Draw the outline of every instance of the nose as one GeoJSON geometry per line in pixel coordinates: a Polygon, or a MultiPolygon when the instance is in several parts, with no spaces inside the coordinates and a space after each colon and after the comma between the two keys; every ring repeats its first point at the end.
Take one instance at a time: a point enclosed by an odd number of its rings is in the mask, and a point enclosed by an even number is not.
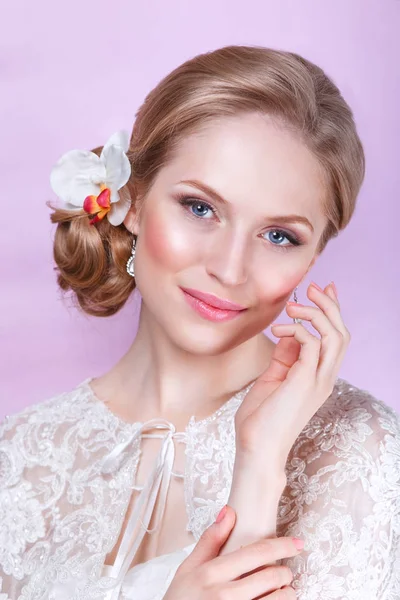
{"type": "Polygon", "coordinates": [[[206,262],[206,270],[209,275],[218,279],[224,285],[229,287],[237,286],[246,283],[248,276],[248,263],[247,250],[245,236],[227,230],[223,232],[220,231],[218,236],[210,246],[206,262]]]}

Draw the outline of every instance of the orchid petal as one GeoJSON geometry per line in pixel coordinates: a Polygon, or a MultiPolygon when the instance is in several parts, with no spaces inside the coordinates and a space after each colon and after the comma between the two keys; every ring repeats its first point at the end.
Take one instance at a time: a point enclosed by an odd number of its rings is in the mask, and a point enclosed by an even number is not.
{"type": "Polygon", "coordinates": [[[111,208],[107,215],[109,222],[113,225],[120,225],[124,220],[128,212],[131,204],[124,199],[122,197],[119,202],[112,203],[111,208]]]}
{"type": "Polygon", "coordinates": [[[100,211],[89,221],[91,225],[93,225],[97,222],[101,221],[108,213],[108,210],[103,210],[101,211],[100,211]]]}
{"type": "Polygon", "coordinates": [[[81,150],[73,150],[62,155],[53,168],[50,175],[50,183],[53,190],[59,198],[65,202],[73,205],[82,207],[85,199],[88,195],[99,195],[99,183],[105,180],[106,176],[106,168],[104,164],[97,155],[89,151],[81,150]]]}
{"type": "Polygon", "coordinates": [[[109,188],[105,188],[99,195],[97,198],[97,202],[100,207],[109,209],[110,207],[110,199],[111,193],[109,188]]]}
{"type": "Polygon", "coordinates": [[[118,192],[116,188],[111,187],[110,190],[110,204],[115,203],[120,201],[120,195],[118,192]]]}
{"type": "Polygon", "coordinates": [[[108,149],[111,145],[115,145],[120,147],[126,152],[128,151],[130,143],[130,137],[129,133],[125,130],[119,130],[111,136],[108,140],[104,145],[102,152],[108,149]]]}
{"type": "Polygon", "coordinates": [[[107,148],[102,155],[102,159],[105,165],[106,171],[106,184],[111,187],[119,189],[125,185],[129,179],[131,174],[131,166],[129,160],[121,147],[112,145],[107,148]]]}
{"type": "Polygon", "coordinates": [[[94,214],[100,211],[102,209],[101,208],[97,201],[97,197],[93,195],[90,195],[86,197],[86,198],[83,205],[83,209],[88,213],[90,214],[94,214]]]}
{"type": "Polygon", "coordinates": [[[75,205],[74,204],[62,201],[58,201],[56,205],[56,207],[61,209],[71,211],[69,210],[78,211],[83,208],[83,204],[82,207],[78,207],[75,205]]]}

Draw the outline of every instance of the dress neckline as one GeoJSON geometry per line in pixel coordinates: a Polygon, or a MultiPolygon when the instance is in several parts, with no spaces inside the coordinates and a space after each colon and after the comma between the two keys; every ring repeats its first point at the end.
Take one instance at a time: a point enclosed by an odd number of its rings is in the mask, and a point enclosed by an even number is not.
{"type": "MultiPolygon", "coordinates": [[[[254,384],[256,380],[254,380],[247,384],[240,390],[230,397],[215,411],[210,415],[202,419],[197,419],[195,415],[191,415],[185,428],[185,432],[189,425],[193,425],[200,426],[205,425],[215,420],[226,411],[236,402],[243,399],[254,384]]],[[[121,426],[126,427],[145,423],[140,421],[131,422],[126,420],[113,412],[108,406],[105,401],[101,400],[97,395],[91,385],[91,383],[95,376],[89,376],[77,385],[88,392],[89,396],[96,404],[101,406],[106,413],[111,416],[119,422],[121,426]]]]}
{"type": "MultiPolygon", "coordinates": [[[[115,580],[116,586],[108,600],[117,600],[119,594],[128,573],[132,576],[140,569],[140,565],[149,563],[154,564],[165,559],[167,555],[161,555],[130,568],[133,559],[142,541],[146,531],[150,533],[156,530],[163,519],[170,482],[173,470],[175,452],[174,437],[186,443],[191,436],[191,429],[199,427],[203,431],[203,426],[211,421],[215,421],[231,407],[239,404],[244,396],[256,381],[250,383],[227,399],[218,409],[204,419],[196,420],[195,415],[191,416],[183,432],[177,432],[174,424],[164,418],[158,417],[146,421],[129,422],[115,414],[104,401],[99,398],[90,384],[94,377],[88,377],[77,386],[85,392],[85,399],[92,403],[91,406],[100,411],[101,418],[105,415],[112,420],[113,426],[118,423],[123,433],[123,440],[117,442],[103,458],[100,467],[101,475],[113,474],[120,466],[126,449],[144,437],[162,437],[163,441],[149,476],[144,485],[136,489],[140,492],[123,534],[113,565],[103,565],[106,569],[106,576],[115,580]],[[160,501],[157,510],[157,526],[152,529],[148,529],[154,512],[157,499],[160,501]],[[167,429],[167,435],[160,435],[148,434],[154,429],[167,429]],[[139,517],[143,527],[134,535],[139,517]]],[[[185,487],[189,480],[188,463],[186,458],[184,474],[178,474],[184,481],[185,487]]],[[[170,554],[174,556],[179,552],[186,551],[194,542],[170,554]]],[[[189,519],[188,505],[186,501],[186,515],[189,519]]]]}

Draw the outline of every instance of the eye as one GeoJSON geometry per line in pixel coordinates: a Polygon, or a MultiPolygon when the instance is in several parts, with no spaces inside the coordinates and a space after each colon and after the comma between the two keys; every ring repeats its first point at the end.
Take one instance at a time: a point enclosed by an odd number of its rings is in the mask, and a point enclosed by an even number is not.
{"type": "MultiPolygon", "coordinates": [[[[202,220],[210,219],[218,213],[215,208],[207,202],[198,198],[188,196],[184,194],[179,194],[177,198],[180,204],[186,208],[189,208],[190,216],[202,220]]],[[[266,234],[272,233],[277,234],[275,237],[275,241],[271,241],[271,245],[279,250],[286,251],[297,246],[301,246],[305,243],[300,240],[297,236],[284,230],[275,228],[266,232],[266,234]],[[288,244],[275,243],[283,238],[288,240],[288,244]]],[[[266,239],[263,235],[264,240],[266,239]]]]}
{"type": "Polygon", "coordinates": [[[199,199],[193,198],[186,196],[182,196],[178,198],[180,204],[186,207],[190,207],[190,212],[193,216],[201,219],[206,218],[212,218],[212,216],[216,214],[216,210],[211,205],[204,201],[199,199]]]}
{"type": "Polygon", "coordinates": [[[280,229],[272,229],[265,233],[269,234],[273,233],[278,235],[275,235],[275,241],[278,241],[285,237],[290,243],[286,244],[276,243],[272,242],[272,245],[280,249],[284,250],[288,250],[294,246],[299,246],[303,244],[297,237],[290,233],[280,229]]]}

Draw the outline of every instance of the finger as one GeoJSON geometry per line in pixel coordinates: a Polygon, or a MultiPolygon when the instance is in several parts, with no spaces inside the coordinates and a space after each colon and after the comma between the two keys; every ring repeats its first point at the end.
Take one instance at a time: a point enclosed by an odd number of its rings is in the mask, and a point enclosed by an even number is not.
{"type": "MultiPolygon", "coordinates": [[[[307,291],[308,298],[319,307],[322,311],[329,319],[335,328],[345,336],[348,332],[344,324],[340,310],[339,303],[331,296],[334,296],[333,290],[328,296],[325,291],[321,291],[311,285],[310,285],[307,291]]],[[[325,288],[326,291],[331,290],[330,285],[325,288]]]]}
{"type": "Polygon", "coordinates": [[[337,305],[340,311],[340,304],[337,296],[331,283],[329,285],[325,287],[325,293],[329,295],[329,296],[337,305]]]}
{"type": "MultiPolygon", "coordinates": [[[[292,337],[280,341],[276,346],[267,369],[258,379],[256,383],[257,387],[262,387],[263,393],[271,393],[278,386],[270,385],[283,382],[286,378],[289,370],[298,359],[301,347],[296,339],[292,337]]],[[[339,305],[338,300],[330,283],[325,289],[338,307],[339,305]]],[[[295,316],[298,316],[297,306],[302,306],[297,303],[291,305],[287,305],[287,311],[289,306],[294,306],[293,310],[289,312],[295,316]]],[[[313,323],[314,327],[319,331],[322,338],[322,331],[313,323]]],[[[327,326],[325,326],[325,335],[327,335],[327,326]]],[[[309,286],[313,289],[315,287],[309,286]]]]}
{"type": "Polygon", "coordinates": [[[309,385],[311,382],[310,377],[315,378],[320,355],[321,343],[320,339],[315,336],[311,333],[300,323],[294,324],[277,324],[272,326],[271,330],[276,337],[286,337],[293,336],[301,345],[301,347],[298,359],[288,372],[286,379],[288,381],[294,377],[303,376],[309,385]]]}
{"type": "Polygon", "coordinates": [[[326,352],[325,347],[322,350],[323,354],[316,378],[322,383],[326,382],[327,378],[334,376],[335,381],[339,372],[341,363],[347,350],[351,337],[349,332],[344,323],[340,310],[340,306],[337,297],[331,284],[329,284],[323,292],[311,285],[308,290],[308,297],[318,305],[328,317],[338,332],[337,336],[340,342],[340,347],[337,356],[336,363],[330,354],[326,352]]]}
{"type": "MultiPolygon", "coordinates": [[[[340,305],[332,285],[328,284],[323,292],[311,285],[310,285],[307,291],[308,296],[320,309],[334,328],[331,336],[327,335],[325,328],[323,333],[321,329],[322,325],[321,319],[316,322],[312,322],[313,325],[321,335],[322,342],[320,359],[317,371],[317,380],[326,383],[327,379],[335,379],[339,372],[341,363],[345,354],[350,341],[350,334],[344,323],[340,310],[340,305]],[[321,328],[319,325],[321,321],[321,328]]],[[[290,312],[300,317],[303,315],[294,309],[290,312]]]]}
{"type": "MultiPolygon", "coordinates": [[[[344,342],[341,353],[339,357],[339,369],[351,340],[351,336],[349,331],[342,320],[343,324],[343,328],[339,329],[339,330],[343,336],[344,342]]],[[[340,304],[334,287],[332,283],[325,287],[325,291],[337,304],[340,311],[340,304]]],[[[327,375],[327,370],[326,372],[327,365],[323,365],[319,372],[319,376],[324,379],[327,375]]],[[[338,369],[337,375],[339,371],[338,369]]]]}
{"type": "Polygon", "coordinates": [[[291,537],[278,537],[276,538],[263,538],[254,543],[224,555],[216,557],[207,568],[208,572],[208,585],[216,585],[220,583],[233,580],[260,567],[264,567],[278,560],[298,555],[303,550],[298,550],[295,546],[291,537]]]}
{"type": "Polygon", "coordinates": [[[267,594],[290,584],[293,580],[293,574],[290,568],[286,566],[274,566],[265,567],[257,572],[248,575],[236,581],[232,582],[228,585],[228,595],[230,590],[232,595],[227,596],[230,598],[255,598],[266,597],[261,594],[267,594]]]}
{"type": "Polygon", "coordinates": [[[181,565],[179,572],[180,574],[190,572],[196,567],[218,556],[220,550],[228,538],[236,522],[236,511],[228,504],[225,515],[219,523],[215,522],[211,525],[203,532],[196,545],[192,551],[181,565]]]}
{"type": "Polygon", "coordinates": [[[275,347],[267,368],[257,379],[251,391],[246,398],[246,402],[241,404],[240,413],[243,417],[255,411],[264,402],[266,397],[273,393],[285,380],[289,371],[298,359],[301,347],[300,343],[292,337],[290,337],[279,340],[275,347]]]}
{"type": "Polygon", "coordinates": [[[283,596],[286,600],[296,600],[297,596],[296,592],[292,586],[283,586],[279,591],[279,589],[275,591],[270,594],[268,594],[268,599],[271,600],[282,600],[283,596]],[[284,596],[281,595],[283,591],[284,595],[284,596]]]}
{"type": "Polygon", "coordinates": [[[298,359],[301,348],[301,346],[295,338],[287,338],[285,339],[279,340],[273,351],[268,367],[262,375],[258,379],[258,381],[266,383],[275,382],[282,383],[285,379],[288,372],[292,366],[298,359]]]}
{"type": "Polygon", "coordinates": [[[309,321],[321,336],[321,346],[319,360],[317,370],[320,377],[329,376],[329,378],[336,377],[336,373],[340,367],[340,362],[343,352],[344,339],[342,334],[336,329],[327,315],[320,309],[316,307],[299,305],[287,305],[287,311],[290,316],[295,316],[305,321],[309,321]]]}

